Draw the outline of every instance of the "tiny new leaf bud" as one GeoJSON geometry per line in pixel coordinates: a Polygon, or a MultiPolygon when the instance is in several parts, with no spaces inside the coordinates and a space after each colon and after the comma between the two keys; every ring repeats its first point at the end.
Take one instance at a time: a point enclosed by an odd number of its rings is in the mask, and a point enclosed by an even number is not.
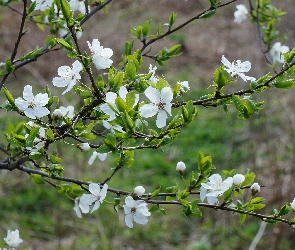
{"type": "Polygon", "coordinates": [[[63,116],[63,114],[61,110],[59,109],[55,109],[53,112],[53,118],[54,120],[58,120],[62,118],[63,116]]]}
{"type": "Polygon", "coordinates": [[[138,186],[136,187],[135,187],[133,191],[136,195],[140,196],[144,194],[145,192],[145,190],[143,186],[138,186]]]}
{"type": "Polygon", "coordinates": [[[186,166],[181,160],[180,162],[178,162],[176,167],[176,171],[179,172],[180,175],[183,175],[184,170],[185,172],[186,166]]]}
{"type": "Polygon", "coordinates": [[[257,183],[253,183],[253,185],[251,186],[251,190],[253,197],[256,193],[260,192],[260,185],[257,183]]]}
{"type": "Polygon", "coordinates": [[[233,176],[233,181],[234,185],[239,185],[244,182],[245,178],[244,175],[240,174],[237,174],[233,176]]]}
{"type": "Polygon", "coordinates": [[[90,149],[90,147],[88,143],[82,143],[76,146],[82,151],[89,151],[90,149]]]}

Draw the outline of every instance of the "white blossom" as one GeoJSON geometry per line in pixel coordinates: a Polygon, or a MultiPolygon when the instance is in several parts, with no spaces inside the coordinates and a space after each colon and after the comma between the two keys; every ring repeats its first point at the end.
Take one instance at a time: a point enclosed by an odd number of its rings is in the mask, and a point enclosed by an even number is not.
{"type": "Polygon", "coordinates": [[[150,63],[149,69],[149,73],[153,73],[152,74],[149,79],[149,80],[155,84],[160,80],[156,77],[158,76],[155,76],[155,72],[157,68],[156,65],[154,68],[150,63]]]}
{"type": "Polygon", "coordinates": [[[189,84],[188,81],[181,81],[183,82],[179,82],[177,83],[181,86],[180,91],[182,93],[184,93],[188,91],[189,90],[190,90],[189,84]]]}
{"type": "Polygon", "coordinates": [[[23,111],[26,116],[32,119],[40,118],[49,114],[50,113],[48,109],[44,106],[48,103],[49,99],[47,93],[41,94],[42,93],[37,94],[34,98],[34,96],[32,92],[32,86],[28,85],[27,84],[24,88],[23,93],[23,98],[18,97],[15,101],[15,105],[22,111],[23,111]]]}
{"type": "Polygon", "coordinates": [[[295,197],[292,202],[291,204],[290,202],[290,205],[294,212],[295,210],[295,197]]]}
{"type": "Polygon", "coordinates": [[[225,69],[231,76],[232,77],[237,75],[241,77],[244,81],[249,81],[247,80],[253,81],[257,80],[253,77],[246,76],[243,72],[248,72],[251,68],[251,64],[249,61],[241,62],[240,60],[234,61],[231,64],[224,56],[223,54],[221,62],[225,65],[225,69]]]}
{"type": "Polygon", "coordinates": [[[235,174],[233,177],[233,181],[234,185],[239,185],[244,182],[245,178],[244,175],[240,174],[235,174]]]}
{"type": "Polygon", "coordinates": [[[54,0],[31,0],[36,2],[36,5],[35,10],[45,11],[44,10],[51,7],[54,0]]]}
{"type": "Polygon", "coordinates": [[[185,172],[186,167],[185,163],[181,161],[177,163],[176,167],[176,171],[180,173],[181,174],[183,174],[184,170],[185,172]]]}
{"type": "Polygon", "coordinates": [[[77,80],[81,79],[80,71],[84,70],[83,69],[82,64],[78,61],[77,60],[71,65],[73,66],[72,68],[68,66],[62,66],[58,68],[58,75],[61,77],[54,77],[52,81],[54,86],[59,87],[67,87],[65,91],[61,94],[64,94],[71,90],[75,84],[76,84],[77,80]]]}
{"type": "MultiPolygon", "coordinates": [[[[119,112],[117,108],[115,103],[116,99],[118,96],[116,93],[112,92],[108,92],[106,95],[105,103],[104,103],[100,105],[100,109],[105,113],[109,115],[108,121],[111,121],[115,119],[116,117],[116,112],[114,111],[115,109],[118,113],[119,112]]],[[[120,97],[126,102],[126,96],[128,92],[127,88],[125,86],[121,86],[118,92],[120,97]]],[[[135,96],[135,100],[133,106],[133,107],[137,104],[139,99],[139,95],[137,93],[135,96]]]]}
{"type": "Polygon", "coordinates": [[[91,212],[91,213],[99,208],[105,198],[107,193],[108,185],[106,184],[104,184],[102,189],[101,189],[99,184],[91,183],[89,185],[89,190],[91,194],[83,194],[81,198],[80,199],[80,203],[84,205],[83,210],[82,207],[79,205],[83,213],[88,213],[90,209],[90,206],[93,205],[91,212]]]}
{"type": "Polygon", "coordinates": [[[279,62],[277,63],[284,63],[284,53],[290,52],[289,51],[289,47],[281,44],[280,42],[276,42],[272,47],[270,51],[271,57],[272,55],[273,63],[279,62]]]}
{"type": "Polygon", "coordinates": [[[7,233],[7,237],[5,238],[4,239],[6,243],[9,247],[18,247],[20,243],[24,242],[23,241],[19,236],[19,230],[16,230],[12,231],[8,230],[7,233]]]}
{"type": "Polygon", "coordinates": [[[209,182],[201,184],[200,197],[201,201],[204,201],[206,197],[208,202],[211,205],[218,204],[218,196],[223,195],[223,193],[233,186],[233,178],[229,176],[226,180],[222,181],[222,177],[218,174],[214,174],[209,177],[209,182]]]}
{"type": "Polygon", "coordinates": [[[151,117],[157,114],[158,114],[157,117],[156,124],[158,128],[162,128],[162,127],[166,126],[166,124],[167,114],[171,115],[171,106],[172,106],[171,102],[173,98],[173,94],[171,88],[169,87],[165,87],[160,91],[150,86],[144,92],[147,97],[151,102],[152,103],[145,104],[141,107],[140,107],[139,111],[141,116],[146,118],[151,117]]]}
{"type": "Polygon", "coordinates": [[[78,145],[78,149],[79,148],[83,151],[89,151],[90,149],[90,145],[87,143],[82,143],[78,145]]]}
{"type": "Polygon", "coordinates": [[[253,196],[254,195],[258,192],[260,192],[260,185],[257,183],[253,183],[251,187],[250,186],[251,190],[253,196]]]}
{"type": "Polygon", "coordinates": [[[247,20],[247,17],[248,11],[245,5],[241,4],[240,4],[236,6],[237,10],[234,13],[234,18],[235,16],[234,22],[238,23],[238,24],[242,23],[242,22],[247,20]]]}
{"type": "Polygon", "coordinates": [[[92,43],[91,45],[89,41],[87,41],[87,43],[92,55],[92,59],[94,64],[97,69],[104,69],[108,68],[112,65],[113,61],[109,58],[113,55],[113,53],[112,49],[108,48],[103,48],[98,40],[99,39],[93,39],[92,43]]]}
{"type": "Polygon", "coordinates": [[[143,186],[138,186],[134,188],[133,192],[139,196],[143,195],[145,192],[145,190],[143,186]]]}
{"type": "MultiPolygon", "coordinates": [[[[79,10],[78,11],[84,14],[86,13],[85,2],[81,0],[70,0],[69,5],[70,3],[70,9],[73,11],[79,10]]],[[[90,11],[90,7],[88,5],[88,11],[90,11]]]]}
{"type": "Polygon", "coordinates": [[[70,105],[66,107],[62,106],[59,107],[59,108],[62,112],[63,116],[66,117],[70,118],[70,119],[74,117],[74,107],[71,105],[70,105]]]}
{"type": "Polygon", "coordinates": [[[99,153],[95,151],[94,151],[92,155],[88,161],[88,164],[91,165],[92,165],[95,159],[98,158],[102,161],[104,161],[106,158],[108,154],[109,153],[99,153]]]}
{"type": "Polygon", "coordinates": [[[148,211],[147,204],[145,201],[139,200],[134,200],[131,196],[127,196],[125,199],[125,205],[123,205],[125,214],[125,222],[128,228],[133,228],[133,219],[136,223],[144,225],[145,224],[149,221],[148,220],[146,217],[151,215],[152,214],[148,211]]]}

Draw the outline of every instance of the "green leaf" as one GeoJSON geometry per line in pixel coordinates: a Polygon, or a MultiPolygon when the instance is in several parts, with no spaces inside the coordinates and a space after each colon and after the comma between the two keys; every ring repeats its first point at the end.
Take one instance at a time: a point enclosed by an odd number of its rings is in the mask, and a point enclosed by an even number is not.
{"type": "Polygon", "coordinates": [[[54,133],[53,132],[49,127],[46,131],[46,138],[50,140],[54,139],[54,133]]]}
{"type": "Polygon", "coordinates": [[[125,101],[119,96],[115,99],[116,108],[117,107],[120,112],[124,112],[125,111],[127,106],[125,101]]]}
{"type": "Polygon", "coordinates": [[[69,2],[65,0],[60,0],[60,5],[63,15],[67,22],[69,22],[72,16],[69,2]]]}
{"type": "Polygon", "coordinates": [[[149,20],[145,22],[142,27],[142,34],[144,39],[147,38],[150,32],[150,24],[151,20],[149,20]]]}
{"type": "Polygon", "coordinates": [[[188,197],[189,193],[186,189],[184,190],[183,190],[177,193],[177,198],[180,199],[184,199],[188,197]]]}
{"type": "Polygon", "coordinates": [[[135,63],[132,61],[128,61],[128,62],[125,68],[125,75],[126,77],[131,79],[135,79],[136,73],[137,72],[136,69],[135,63]]]}
{"type": "Polygon", "coordinates": [[[62,46],[63,47],[70,51],[74,50],[73,49],[71,45],[64,40],[59,38],[56,38],[56,42],[62,46]]]}
{"type": "Polygon", "coordinates": [[[32,1],[29,7],[28,9],[27,7],[27,16],[29,16],[34,10],[37,4],[36,1],[32,1]]]}
{"type": "Polygon", "coordinates": [[[294,79],[287,79],[289,80],[276,81],[274,84],[275,87],[281,89],[286,89],[293,88],[295,86],[294,79]]]}
{"type": "Polygon", "coordinates": [[[216,12],[216,9],[211,9],[205,12],[205,13],[200,16],[200,18],[203,18],[208,19],[214,16],[216,12]]]}
{"type": "Polygon", "coordinates": [[[153,213],[154,212],[155,212],[159,210],[159,205],[155,204],[154,204],[149,208],[149,212],[153,213]]]}
{"type": "MultiPolygon", "coordinates": [[[[105,136],[107,137],[103,140],[106,145],[112,150],[116,149],[116,138],[114,134],[110,133],[109,133],[105,136]]],[[[110,151],[109,149],[108,153],[110,151]]]]}
{"type": "Polygon", "coordinates": [[[247,186],[251,184],[253,184],[251,183],[255,180],[256,176],[253,172],[249,172],[251,173],[248,173],[244,175],[245,179],[243,183],[240,185],[244,186],[247,186]]]}
{"type": "Polygon", "coordinates": [[[46,39],[46,46],[49,48],[51,48],[56,45],[56,41],[54,37],[50,36],[47,36],[46,39]]]}
{"type": "Polygon", "coordinates": [[[244,113],[245,108],[244,105],[239,96],[235,95],[232,95],[232,99],[236,107],[239,112],[244,113]]]}
{"type": "Polygon", "coordinates": [[[33,181],[37,184],[45,184],[45,181],[43,177],[37,174],[31,174],[30,176],[32,177],[33,181]]]}
{"type": "Polygon", "coordinates": [[[176,19],[176,14],[173,12],[172,12],[169,17],[169,22],[168,20],[169,28],[170,30],[171,28],[174,23],[176,19]]]}
{"type": "Polygon", "coordinates": [[[282,207],[281,208],[278,214],[280,216],[282,216],[288,214],[292,209],[288,204],[286,204],[282,207]]]}
{"type": "Polygon", "coordinates": [[[78,96],[79,95],[82,99],[86,99],[89,98],[93,96],[92,92],[84,87],[80,86],[74,86],[74,90],[78,96]]]}
{"type": "Polygon", "coordinates": [[[153,197],[157,196],[161,189],[161,185],[159,188],[152,192],[151,197],[153,197]]]}
{"type": "Polygon", "coordinates": [[[213,168],[212,167],[212,158],[210,156],[206,156],[206,158],[200,151],[199,153],[198,166],[198,170],[205,176],[209,173],[210,173],[213,168]]]}
{"type": "Polygon", "coordinates": [[[240,220],[240,224],[241,224],[245,221],[246,217],[246,214],[239,214],[240,220]]]}
{"type": "Polygon", "coordinates": [[[127,41],[125,43],[124,50],[124,54],[127,55],[131,55],[132,53],[132,52],[134,41],[131,42],[127,41]]]}
{"type": "Polygon", "coordinates": [[[3,90],[6,97],[9,102],[12,106],[15,106],[15,102],[13,97],[10,92],[9,92],[7,88],[3,87],[3,90]]]}

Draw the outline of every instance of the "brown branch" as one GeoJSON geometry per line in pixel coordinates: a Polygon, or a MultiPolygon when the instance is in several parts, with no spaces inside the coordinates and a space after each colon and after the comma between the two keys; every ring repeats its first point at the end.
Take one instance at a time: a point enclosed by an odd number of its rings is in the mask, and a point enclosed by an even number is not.
{"type": "MultiPolygon", "coordinates": [[[[210,7],[210,8],[204,11],[196,16],[192,18],[175,28],[167,31],[166,33],[159,36],[148,41],[149,42],[144,41],[143,46],[141,49],[141,52],[143,52],[148,46],[157,41],[164,38],[165,37],[177,31],[186,26],[195,20],[200,19],[205,13],[209,11],[214,10],[214,8],[210,7]]],[[[237,1],[238,0],[233,0],[224,4],[219,5],[216,9],[223,7],[237,1]]]]}

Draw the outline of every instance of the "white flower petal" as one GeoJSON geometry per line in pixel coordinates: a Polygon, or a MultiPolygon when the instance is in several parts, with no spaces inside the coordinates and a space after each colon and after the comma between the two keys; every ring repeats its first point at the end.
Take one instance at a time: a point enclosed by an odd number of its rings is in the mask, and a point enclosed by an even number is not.
{"type": "Polygon", "coordinates": [[[16,98],[18,99],[15,99],[15,105],[22,111],[26,110],[27,109],[29,104],[28,103],[28,102],[20,98],[16,98]]]}
{"type": "Polygon", "coordinates": [[[125,222],[127,226],[127,227],[132,228],[133,228],[133,220],[132,222],[133,218],[133,214],[131,213],[129,213],[125,215],[125,222]]]}
{"type": "Polygon", "coordinates": [[[93,195],[98,196],[99,196],[100,192],[100,186],[99,184],[91,183],[89,185],[89,190],[93,195]]]}
{"type": "Polygon", "coordinates": [[[148,222],[148,219],[144,216],[138,213],[136,213],[136,215],[135,213],[133,217],[134,219],[134,220],[136,223],[144,225],[145,224],[148,222]]]}
{"type": "Polygon", "coordinates": [[[92,165],[98,154],[95,150],[92,155],[88,161],[88,164],[91,165],[92,165]]]}
{"type": "Polygon", "coordinates": [[[164,87],[161,91],[161,99],[165,104],[166,102],[166,104],[171,102],[173,98],[173,93],[171,88],[169,87],[164,87]]]}
{"type": "Polygon", "coordinates": [[[32,101],[34,100],[34,96],[32,92],[32,86],[28,85],[27,84],[24,88],[23,93],[23,98],[27,101],[32,101]]]}
{"type": "Polygon", "coordinates": [[[162,127],[166,126],[167,113],[163,110],[159,110],[156,121],[156,126],[159,128],[164,128],[162,127]]]}
{"type": "Polygon", "coordinates": [[[146,118],[151,117],[157,114],[158,110],[159,110],[157,106],[151,103],[150,104],[146,104],[141,107],[140,107],[139,111],[141,116],[146,118]]]}
{"type": "Polygon", "coordinates": [[[146,92],[144,92],[147,98],[153,103],[157,104],[159,103],[161,99],[161,95],[159,91],[156,89],[150,86],[144,91],[146,92]]]}

